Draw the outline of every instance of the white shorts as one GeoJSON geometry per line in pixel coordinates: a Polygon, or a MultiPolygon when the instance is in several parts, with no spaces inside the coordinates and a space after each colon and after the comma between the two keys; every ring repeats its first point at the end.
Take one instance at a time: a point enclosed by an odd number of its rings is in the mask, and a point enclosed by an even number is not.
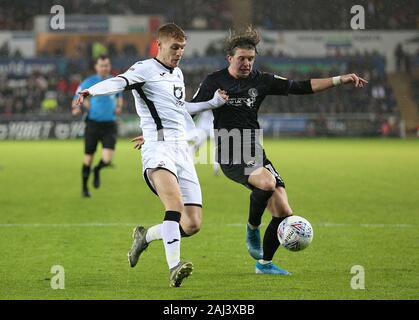
{"type": "Polygon", "coordinates": [[[178,181],[183,199],[184,205],[191,205],[202,206],[202,196],[199,181],[196,172],[193,160],[189,151],[188,143],[185,141],[150,141],[146,141],[141,149],[142,161],[142,166],[143,176],[147,184],[153,192],[157,195],[155,188],[149,176],[153,169],[165,169],[175,175],[178,181]]]}

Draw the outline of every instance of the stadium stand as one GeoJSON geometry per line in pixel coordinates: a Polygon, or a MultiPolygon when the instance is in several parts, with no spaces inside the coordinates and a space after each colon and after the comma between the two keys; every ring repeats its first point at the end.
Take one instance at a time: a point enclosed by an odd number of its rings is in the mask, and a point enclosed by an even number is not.
{"type": "MultiPolygon", "coordinates": [[[[288,78],[300,80],[352,72],[362,74],[371,84],[364,91],[348,87],[337,90],[333,89],[318,95],[308,96],[292,96],[284,98],[268,97],[261,108],[261,114],[370,114],[379,117],[383,115],[400,116],[400,109],[394,92],[385,70],[386,58],[375,52],[340,52],[323,58],[328,67],[319,68],[319,62],[323,62],[322,58],[302,58],[298,64],[291,64],[292,59],[284,54],[267,51],[257,59],[257,67],[262,70],[272,72],[288,78]]],[[[84,1],[78,0],[45,0],[38,3],[21,0],[3,0],[0,9],[0,30],[34,31],[34,16],[48,14],[52,5],[59,4],[64,6],[67,14],[91,14],[136,15],[140,14],[161,15],[164,21],[174,21],[187,30],[229,30],[234,23],[229,1],[213,0],[211,6],[204,5],[204,0],[179,0],[174,7],[170,1],[134,0],[121,1],[99,0],[84,1]]],[[[34,59],[58,60],[53,68],[34,69],[28,74],[18,74],[13,67],[0,74],[0,116],[5,119],[15,115],[29,115],[68,114],[73,96],[81,80],[93,72],[90,67],[92,43],[80,44],[78,59],[65,57],[60,47],[52,53],[39,52],[34,59]]],[[[325,0],[268,0],[260,1],[252,0],[253,24],[262,29],[275,30],[348,30],[351,3],[344,0],[329,1],[325,0]]],[[[418,21],[418,0],[399,0],[395,3],[391,1],[360,0],[356,3],[366,7],[367,29],[394,30],[416,29],[418,21]]],[[[214,59],[219,67],[226,64],[219,46],[208,45],[205,54],[193,56],[199,62],[190,66],[187,61],[181,62],[187,88],[187,99],[191,99],[203,78],[215,70],[198,59],[214,59]]],[[[128,43],[121,48],[108,41],[106,48],[114,66],[113,71],[115,75],[124,72],[133,62],[149,57],[137,51],[135,45],[128,43]]],[[[410,62],[413,67],[419,65],[419,54],[411,58],[400,48],[394,52],[398,71],[410,73],[410,62]]],[[[22,51],[9,49],[8,42],[0,43],[0,59],[16,61],[22,56],[22,51]]],[[[412,92],[419,107],[419,92],[413,89],[419,87],[419,75],[413,71],[411,79],[412,92]]],[[[135,113],[131,95],[126,92],[124,113],[135,113]]]]}
{"type": "MultiPolygon", "coordinates": [[[[67,14],[112,14],[116,15],[141,14],[156,14],[163,15],[166,21],[175,21],[188,30],[199,29],[216,30],[227,29],[232,26],[232,12],[228,1],[218,0],[211,0],[211,6],[205,5],[206,1],[202,0],[177,0],[175,7],[171,0],[128,0],[122,1],[100,0],[83,1],[79,0],[45,0],[41,1],[9,0],[3,0],[0,10],[0,30],[31,30],[33,26],[33,16],[49,12],[51,6],[58,4],[64,6],[67,14]]],[[[341,0],[330,1],[326,0],[253,0],[253,21],[256,26],[274,30],[347,30],[347,23],[350,19],[350,9],[353,3],[349,1],[341,0]]],[[[355,3],[364,6],[368,29],[386,29],[393,30],[416,29],[419,2],[415,0],[384,1],[378,0],[360,0],[355,3]]]]}
{"type": "Polygon", "coordinates": [[[212,1],[211,6],[204,5],[206,1],[202,0],[184,0],[176,1],[176,5],[173,5],[173,1],[165,0],[154,1],[152,0],[129,0],[121,1],[99,0],[92,0],[88,2],[79,0],[45,0],[37,2],[20,0],[16,1],[10,0],[4,0],[0,9],[0,30],[29,30],[33,29],[33,17],[37,15],[48,13],[53,5],[60,5],[64,6],[67,14],[93,14],[134,15],[141,15],[150,14],[163,15],[166,21],[175,21],[186,29],[208,29],[212,30],[227,29],[232,25],[232,15],[227,2],[222,0],[218,0],[212,1]]]}
{"type": "MultiPolygon", "coordinates": [[[[351,1],[339,0],[330,1],[324,0],[270,0],[266,1],[253,1],[253,20],[256,25],[265,29],[282,30],[346,30],[351,17],[350,9],[355,4],[351,1]]],[[[361,0],[356,2],[357,5],[362,5],[365,9],[366,29],[385,29],[394,30],[413,29],[417,28],[417,17],[419,10],[419,2],[415,0],[399,0],[395,1],[367,0],[361,0]]]]}
{"type": "MultiPolygon", "coordinates": [[[[263,105],[261,112],[270,113],[315,113],[319,112],[328,113],[361,113],[370,112],[379,114],[384,113],[397,113],[397,107],[392,90],[388,83],[386,74],[381,71],[372,61],[380,56],[367,55],[356,57],[340,57],[339,61],[343,66],[345,72],[353,71],[363,75],[374,84],[366,90],[356,90],[352,88],[345,88],[341,90],[331,90],[315,96],[290,96],[285,100],[281,99],[278,107],[278,99],[274,104],[275,97],[268,97],[263,105]]],[[[84,78],[91,72],[87,66],[82,69],[73,67],[72,63],[68,63],[62,74],[54,70],[44,73],[34,72],[28,77],[19,77],[13,74],[3,75],[0,79],[0,114],[7,115],[18,113],[36,113],[67,112],[72,98],[80,80],[84,78]],[[44,108],[45,101],[51,99],[57,102],[56,107],[44,108]]],[[[291,69],[283,75],[291,79],[303,79],[328,76],[339,73],[338,69],[324,70],[316,69],[316,61],[306,60],[308,64],[312,63],[312,70],[305,70],[291,69]]],[[[188,89],[186,97],[190,99],[204,77],[212,70],[205,68],[185,68],[184,73],[186,84],[188,89]]],[[[122,72],[129,67],[129,63],[113,69],[114,75],[122,72]]],[[[260,68],[265,71],[277,72],[265,66],[261,57],[260,68]]],[[[135,112],[134,108],[126,108],[126,112],[135,112]]],[[[131,62],[136,61],[131,56],[131,62]]]]}

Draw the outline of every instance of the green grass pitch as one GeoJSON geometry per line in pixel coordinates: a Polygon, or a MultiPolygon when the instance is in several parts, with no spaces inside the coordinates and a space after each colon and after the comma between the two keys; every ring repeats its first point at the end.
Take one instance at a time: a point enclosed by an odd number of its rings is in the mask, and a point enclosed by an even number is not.
{"type": "MultiPolygon", "coordinates": [[[[291,139],[265,140],[266,153],[286,181],[289,198],[295,214],[305,216],[313,225],[315,234],[312,245],[304,251],[293,253],[280,248],[273,261],[294,274],[290,277],[258,275],[254,273],[255,262],[248,255],[244,240],[248,209],[248,190],[222,176],[213,177],[211,165],[197,165],[204,198],[204,221],[202,229],[196,236],[182,240],[182,257],[195,263],[195,272],[179,289],[168,288],[168,274],[162,242],[154,242],[145,253],[136,268],[130,269],[126,256],[131,244],[132,229],[137,224],[151,225],[162,221],[163,208],[156,196],[150,192],[140,174],[140,156],[127,141],[121,139],[118,144],[114,168],[102,171],[102,189],[92,191],[93,199],[82,199],[80,195],[80,176],[82,153],[82,141],[18,141],[0,142],[0,299],[299,299],[419,299],[419,140],[291,139]],[[50,285],[53,265],[62,265],[65,271],[65,290],[53,290],[50,285]],[[365,289],[351,289],[351,267],[359,264],[365,269],[365,289]]],[[[267,211],[263,219],[265,227],[269,219],[267,211]]]]}

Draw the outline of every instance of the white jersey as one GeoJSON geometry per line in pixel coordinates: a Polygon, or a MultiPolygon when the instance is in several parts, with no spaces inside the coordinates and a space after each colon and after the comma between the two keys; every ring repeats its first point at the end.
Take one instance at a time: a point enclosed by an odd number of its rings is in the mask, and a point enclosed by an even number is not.
{"type": "Polygon", "coordinates": [[[111,95],[124,90],[132,90],[134,97],[137,112],[140,118],[143,135],[145,142],[142,148],[142,159],[144,176],[151,189],[156,192],[152,181],[148,176],[153,169],[164,168],[170,171],[177,177],[185,204],[201,206],[202,202],[200,187],[187,141],[186,132],[195,128],[194,123],[189,113],[198,113],[202,111],[219,107],[225,104],[225,100],[217,91],[211,100],[204,102],[189,103],[185,102],[185,87],[182,73],[180,69],[167,67],[155,58],[137,62],[124,73],[115,77],[100,82],[87,89],[88,93],[93,96],[111,95]]]}
{"type": "Polygon", "coordinates": [[[145,141],[179,141],[186,140],[186,127],[193,125],[193,121],[186,109],[185,104],[185,89],[184,80],[182,72],[179,67],[173,68],[167,67],[155,58],[137,62],[124,73],[118,76],[126,81],[126,89],[132,89],[137,113],[139,115],[145,141]]]}

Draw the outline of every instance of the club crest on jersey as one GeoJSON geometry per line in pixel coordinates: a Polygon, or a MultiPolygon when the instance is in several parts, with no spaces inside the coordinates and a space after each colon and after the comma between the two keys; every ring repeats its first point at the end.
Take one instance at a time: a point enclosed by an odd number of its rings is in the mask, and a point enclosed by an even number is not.
{"type": "Polygon", "coordinates": [[[176,87],[174,84],[173,88],[173,92],[175,97],[180,100],[181,99],[183,98],[183,87],[176,87]]]}
{"type": "Polygon", "coordinates": [[[250,88],[248,91],[248,95],[253,98],[254,98],[258,96],[258,90],[255,88],[250,88]]]}

